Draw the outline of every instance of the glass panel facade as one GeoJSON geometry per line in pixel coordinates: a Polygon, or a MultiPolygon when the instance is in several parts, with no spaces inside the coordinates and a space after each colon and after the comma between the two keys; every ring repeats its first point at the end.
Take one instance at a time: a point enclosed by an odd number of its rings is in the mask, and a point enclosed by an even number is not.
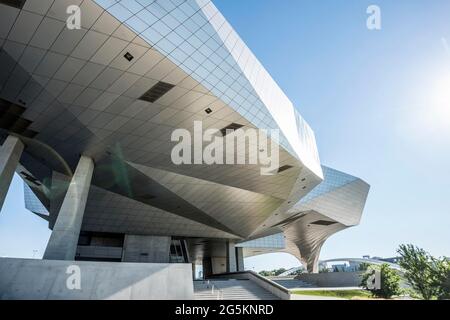
{"type": "Polygon", "coordinates": [[[37,197],[28,185],[24,181],[24,192],[25,204],[25,208],[31,211],[32,212],[41,214],[45,215],[49,215],[49,212],[37,197]]]}
{"type": "Polygon", "coordinates": [[[357,178],[353,176],[344,173],[324,166],[322,166],[322,170],[324,174],[324,180],[310,192],[304,197],[300,201],[300,203],[304,203],[309,201],[314,198],[324,194],[333,190],[334,189],[338,188],[357,180],[357,178]]]}
{"type": "Polygon", "coordinates": [[[185,251],[185,247],[184,240],[180,240],[172,239],[171,242],[169,260],[170,263],[184,263],[188,261],[185,251]]]}
{"type": "Polygon", "coordinates": [[[263,248],[284,249],[285,247],[285,238],[283,233],[278,233],[273,235],[272,235],[252,240],[236,244],[236,247],[251,248],[263,248]]]}

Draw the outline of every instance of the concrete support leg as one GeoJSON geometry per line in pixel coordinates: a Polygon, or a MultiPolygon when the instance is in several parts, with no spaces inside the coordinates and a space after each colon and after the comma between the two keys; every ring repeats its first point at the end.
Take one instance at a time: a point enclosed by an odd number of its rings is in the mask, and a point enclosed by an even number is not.
{"type": "Polygon", "coordinates": [[[319,253],[318,253],[309,257],[306,262],[306,265],[308,273],[319,273],[319,265],[318,267],[319,259],[319,253]]]}
{"type": "Polygon", "coordinates": [[[228,241],[227,244],[227,268],[227,272],[236,272],[237,270],[236,256],[235,243],[231,241],[228,241]]]}
{"type": "Polygon", "coordinates": [[[73,176],[63,202],[51,235],[44,255],[44,259],[51,260],[74,260],[76,252],[80,230],[88,195],[94,168],[94,163],[92,159],[84,156],[81,156],[75,172],[73,176]]]}
{"type": "Polygon", "coordinates": [[[244,263],[243,248],[241,247],[236,247],[236,255],[237,267],[237,271],[245,271],[244,263]]]}
{"type": "Polygon", "coordinates": [[[13,136],[8,136],[3,144],[0,148],[0,210],[2,207],[5,199],[11,182],[16,168],[17,166],[24,148],[23,144],[17,137],[13,136]]]}

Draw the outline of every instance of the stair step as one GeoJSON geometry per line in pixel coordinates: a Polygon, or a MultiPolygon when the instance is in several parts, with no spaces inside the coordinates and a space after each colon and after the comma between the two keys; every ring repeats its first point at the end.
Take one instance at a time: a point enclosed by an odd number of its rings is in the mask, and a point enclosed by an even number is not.
{"type": "Polygon", "coordinates": [[[228,300],[275,300],[279,298],[268,291],[249,280],[210,280],[209,284],[202,281],[194,281],[194,298],[197,300],[217,300],[219,295],[221,299],[228,300]],[[214,285],[214,294],[211,289],[214,285]]]}

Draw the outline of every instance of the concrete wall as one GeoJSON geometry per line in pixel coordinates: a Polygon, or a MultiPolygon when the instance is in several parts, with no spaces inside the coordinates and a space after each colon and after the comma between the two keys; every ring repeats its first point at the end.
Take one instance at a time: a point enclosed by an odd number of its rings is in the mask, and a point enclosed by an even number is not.
{"type": "Polygon", "coordinates": [[[82,260],[82,258],[89,259],[89,258],[96,259],[114,259],[121,262],[123,252],[121,247],[116,247],[96,246],[77,246],[76,258],[82,260]]]}
{"type": "Polygon", "coordinates": [[[212,271],[213,274],[217,274],[226,273],[227,271],[227,258],[225,257],[211,257],[212,271]]]}
{"type": "Polygon", "coordinates": [[[295,278],[309,283],[319,287],[359,287],[361,282],[361,277],[364,272],[331,272],[327,273],[323,273],[311,274],[312,273],[298,275],[295,278]]]}
{"type": "Polygon", "coordinates": [[[124,245],[123,250],[123,257],[122,261],[127,262],[136,262],[159,263],[169,263],[169,254],[171,241],[171,237],[159,236],[149,236],[129,235],[125,235],[124,245]]]}
{"type": "Polygon", "coordinates": [[[41,260],[5,258],[0,258],[0,299],[103,299],[144,300],[155,299],[159,300],[166,299],[193,299],[192,264],[160,264],[138,263],[94,262],[87,261],[41,260]],[[68,288],[67,283],[73,286],[76,273],[71,270],[71,266],[79,266],[80,290],[68,288]]]}

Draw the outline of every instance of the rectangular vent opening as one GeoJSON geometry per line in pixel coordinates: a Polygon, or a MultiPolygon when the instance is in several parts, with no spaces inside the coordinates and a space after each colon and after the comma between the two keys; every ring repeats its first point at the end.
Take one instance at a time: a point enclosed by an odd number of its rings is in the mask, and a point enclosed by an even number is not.
{"type": "Polygon", "coordinates": [[[41,185],[37,179],[27,173],[28,172],[21,171],[20,174],[21,174],[23,178],[32,183],[36,185],[36,186],[40,186],[41,185]]]}
{"type": "Polygon", "coordinates": [[[145,194],[138,196],[139,199],[144,200],[151,200],[155,198],[155,196],[150,194],[145,194]]]}
{"type": "Polygon", "coordinates": [[[33,123],[32,122],[22,117],[22,115],[26,109],[24,107],[11,102],[0,98],[0,127],[8,131],[16,133],[30,138],[34,137],[38,133],[34,131],[27,128],[33,123]]]}
{"type": "Polygon", "coordinates": [[[160,81],[151,88],[138,99],[146,101],[153,103],[159,99],[174,87],[174,85],[160,81]]]}
{"type": "Polygon", "coordinates": [[[22,9],[26,1],[27,0],[0,0],[0,4],[3,4],[20,9],[22,9]]]}
{"type": "Polygon", "coordinates": [[[311,224],[324,226],[328,226],[331,225],[336,224],[336,222],[324,220],[318,220],[310,223],[311,224]]]}
{"type": "Polygon", "coordinates": [[[243,125],[235,123],[231,123],[231,124],[221,129],[220,131],[223,137],[224,136],[225,136],[232,131],[238,130],[239,129],[243,127],[243,125]]]}
{"type": "Polygon", "coordinates": [[[280,167],[279,167],[277,171],[277,173],[280,173],[289,169],[293,167],[290,165],[284,165],[280,167]]]}

